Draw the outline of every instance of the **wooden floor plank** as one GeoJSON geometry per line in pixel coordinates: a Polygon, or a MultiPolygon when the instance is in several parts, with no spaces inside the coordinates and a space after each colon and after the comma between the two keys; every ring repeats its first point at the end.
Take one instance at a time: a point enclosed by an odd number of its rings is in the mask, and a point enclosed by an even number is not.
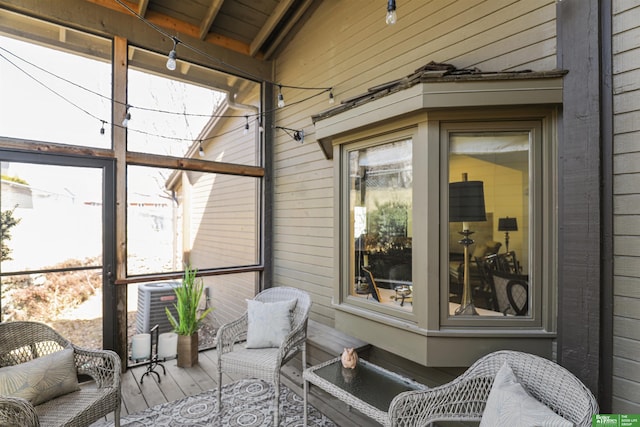
{"type": "Polygon", "coordinates": [[[121,385],[122,395],[122,407],[121,411],[123,415],[139,412],[149,407],[149,406],[142,392],[138,386],[137,380],[134,376],[132,371],[130,368],[122,377],[121,385]]]}
{"type": "MultiPolygon", "coordinates": [[[[213,349],[199,353],[199,361],[196,366],[189,368],[179,368],[175,359],[163,362],[168,375],[163,375],[160,367],[161,382],[157,383],[153,377],[146,376],[142,385],[138,381],[146,369],[144,366],[130,369],[122,376],[122,394],[123,404],[122,415],[138,412],[156,404],[176,400],[212,389],[217,389],[218,374],[217,369],[217,350],[213,349]]],[[[356,426],[369,427],[379,425],[372,420],[349,407],[316,387],[311,387],[310,403],[337,424],[338,427],[346,426],[351,427],[356,426]]],[[[300,360],[294,359],[282,369],[282,383],[301,397],[303,392],[300,360]]],[[[423,383],[436,383],[455,375],[455,371],[425,369],[421,370],[423,383]]],[[[373,358],[388,363],[396,369],[395,360],[387,354],[372,353],[373,358]]],[[[223,386],[245,377],[239,375],[223,373],[222,380],[223,386]]],[[[477,423],[444,423],[437,426],[473,426],[477,423]]],[[[333,337],[337,345],[345,345],[344,337],[333,337]]]]}
{"type": "Polygon", "coordinates": [[[188,372],[195,368],[184,368],[178,367],[175,360],[166,364],[167,374],[171,376],[181,391],[186,396],[191,396],[199,393],[203,390],[197,382],[188,372]]]}
{"type": "Polygon", "coordinates": [[[144,396],[148,406],[149,407],[164,403],[168,402],[167,401],[155,379],[147,375],[143,379],[142,377],[147,370],[147,367],[136,367],[133,371],[133,377],[137,380],[138,386],[144,396]],[[141,378],[143,380],[142,385],[140,382],[141,378]]]}
{"type": "MultiPolygon", "coordinates": [[[[185,397],[184,393],[176,382],[173,376],[169,375],[167,368],[169,364],[176,363],[175,359],[162,362],[162,365],[165,369],[163,373],[162,367],[159,366],[156,369],[160,376],[160,381],[158,385],[160,390],[165,398],[168,402],[177,400],[185,397]]],[[[155,376],[153,379],[156,380],[155,376]]]]}

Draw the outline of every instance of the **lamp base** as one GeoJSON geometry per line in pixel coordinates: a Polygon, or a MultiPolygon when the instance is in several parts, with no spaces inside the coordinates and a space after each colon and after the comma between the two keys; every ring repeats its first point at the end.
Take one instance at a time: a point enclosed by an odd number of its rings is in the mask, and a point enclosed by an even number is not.
{"type": "Polygon", "coordinates": [[[469,316],[477,316],[478,314],[475,307],[473,303],[470,303],[466,305],[461,305],[455,311],[455,315],[460,316],[468,315],[469,316]]]}
{"type": "Polygon", "coordinates": [[[474,233],[465,226],[462,232],[458,232],[464,237],[458,242],[464,246],[463,254],[464,258],[463,289],[460,306],[455,312],[456,316],[466,315],[473,316],[477,316],[478,314],[473,303],[472,290],[470,282],[469,261],[469,246],[475,242],[468,236],[474,233]]]}

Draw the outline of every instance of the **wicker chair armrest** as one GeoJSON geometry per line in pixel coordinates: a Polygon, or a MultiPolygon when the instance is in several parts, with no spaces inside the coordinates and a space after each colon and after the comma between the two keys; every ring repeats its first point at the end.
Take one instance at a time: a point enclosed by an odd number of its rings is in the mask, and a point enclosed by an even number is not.
{"type": "Polygon", "coordinates": [[[291,351],[300,346],[306,341],[307,333],[307,327],[308,319],[306,319],[298,325],[286,336],[281,345],[279,351],[279,360],[283,360],[286,361],[288,357],[291,357],[297,351],[291,351]]]}
{"type": "Polygon", "coordinates": [[[219,355],[232,351],[235,343],[243,339],[246,335],[248,324],[248,317],[246,312],[240,318],[225,324],[219,328],[216,337],[217,349],[219,355]]]}
{"type": "Polygon", "coordinates": [[[98,388],[111,388],[120,389],[121,359],[114,351],[108,350],[99,350],[89,349],[73,346],[74,348],[76,366],[79,374],[83,374],[91,376],[95,381],[98,388]]]}
{"type": "Polygon", "coordinates": [[[493,379],[477,377],[473,378],[459,378],[447,384],[437,387],[422,391],[412,391],[404,392],[395,397],[390,405],[389,411],[390,425],[395,426],[406,426],[425,425],[437,421],[479,421],[482,416],[493,379]]]}
{"type": "Polygon", "coordinates": [[[0,425],[5,426],[12,426],[39,427],[40,425],[38,417],[32,404],[24,398],[5,396],[0,396],[0,425]]]}

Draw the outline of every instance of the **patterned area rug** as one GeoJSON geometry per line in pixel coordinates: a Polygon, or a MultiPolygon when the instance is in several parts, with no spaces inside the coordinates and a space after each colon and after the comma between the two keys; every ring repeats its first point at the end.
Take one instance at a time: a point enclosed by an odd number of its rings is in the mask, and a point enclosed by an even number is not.
{"type": "MultiPolygon", "coordinates": [[[[275,393],[273,385],[261,380],[251,379],[246,379],[224,386],[222,390],[222,411],[218,412],[216,395],[217,391],[211,390],[173,402],[164,403],[135,414],[121,418],[121,427],[159,426],[174,427],[196,426],[264,427],[273,425],[273,415],[271,411],[271,405],[275,393]]],[[[281,384],[280,403],[280,425],[290,427],[303,426],[303,399],[286,387],[281,384]]],[[[308,422],[308,426],[329,427],[336,427],[333,422],[310,405],[308,422]]],[[[113,426],[113,422],[94,423],[91,427],[100,427],[113,426]]]]}

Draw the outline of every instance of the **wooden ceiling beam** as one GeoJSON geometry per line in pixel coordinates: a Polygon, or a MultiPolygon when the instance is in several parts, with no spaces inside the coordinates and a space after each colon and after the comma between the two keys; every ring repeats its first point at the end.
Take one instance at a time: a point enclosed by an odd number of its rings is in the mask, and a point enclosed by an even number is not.
{"type": "Polygon", "coordinates": [[[273,54],[284,39],[302,17],[312,4],[313,4],[314,0],[305,0],[303,3],[288,20],[285,25],[264,54],[264,59],[269,59],[273,54]]]}
{"type": "Polygon", "coordinates": [[[255,56],[269,36],[270,36],[295,1],[296,0],[281,0],[258,33],[250,45],[249,52],[250,56],[255,56]]]}
{"type": "MultiPolygon", "coordinates": [[[[196,26],[154,11],[147,11],[145,20],[172,33],[176,34],[181,33],[200,40],[201,29],[196,26]]],[[[249,45],[222,35],[210,33],[206,35],[203,40],[209,43],[226,48],[245,55],[249,55],[249,45]]],[[[85,0],[87,1],[116,11],[134,16],[130,11],[112,0],[85,0]]],[[[136,10],[138,5],[126,0],[121,1],[132,9],[136,10]]]]}
{"type": "Polygon", "coordinates": [[[137,11],[140,16],[144,17],[146,14],[149,2],[149,0],[140,0],[139,2],[138,9],[137,11]]]}
{"type": "Polygon", "coordinates": [[[213,0],[209,7],[206,14],[201,23],[200,28],[200,33],[199,37],[201,40],[205,40],[205,38],[209,32],[214,21],[219,12],[224,0],[213,0]]]}

